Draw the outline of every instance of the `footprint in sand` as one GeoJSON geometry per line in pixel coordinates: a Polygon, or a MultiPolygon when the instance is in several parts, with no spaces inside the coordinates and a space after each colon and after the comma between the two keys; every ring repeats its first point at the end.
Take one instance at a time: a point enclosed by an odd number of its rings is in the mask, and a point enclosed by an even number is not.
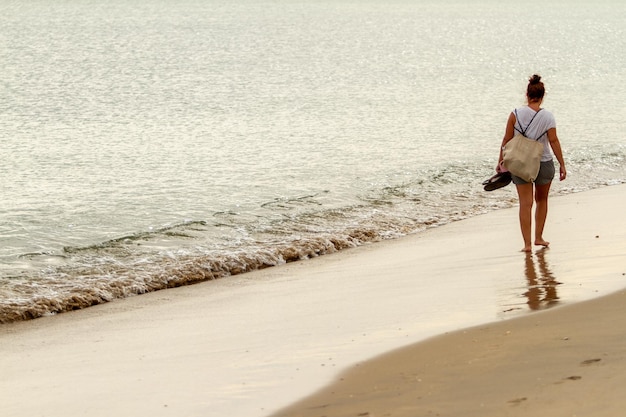
{"type": "Polygon", "coordinates": [[[512,404],[517,405],[527,400],[527,397],[520,397],[522,398],[512,399],[514,400],[509,400],[508,403],[512,404]]]}

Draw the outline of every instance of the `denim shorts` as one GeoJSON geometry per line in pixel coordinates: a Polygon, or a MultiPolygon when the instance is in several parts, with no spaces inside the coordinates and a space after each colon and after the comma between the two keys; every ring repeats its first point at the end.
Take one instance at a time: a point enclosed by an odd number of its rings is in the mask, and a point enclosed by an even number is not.
{"type": "MultiPolygon", "coordinates": [[[[549,161],[541,162],[539,172],[534,182],[537,185],[545,185],[550,183],[553,179],[555,175],[555,169],[554,160],[549,161]]],[[[512,182],[517,185],[527,184],[528,182],[519,177],[512,175],[512,182]]]]}

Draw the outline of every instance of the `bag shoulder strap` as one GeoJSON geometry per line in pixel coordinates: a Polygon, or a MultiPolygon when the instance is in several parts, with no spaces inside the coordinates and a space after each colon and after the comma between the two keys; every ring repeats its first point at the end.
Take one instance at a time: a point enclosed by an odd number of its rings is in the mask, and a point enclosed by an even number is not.
{"type": "MultiPolygon", "coordinates": [[[[523,135],[526,136],[526,132],[530,126],[534,119],[539,113],[542,109],[539,109],[533,116],[528,124],[525,129],[522,126],[517,113],[517,109],[514,110],[514,111],[516,118],[516,120],[520,127],[520,129],[518,129],[514,126],[515,129],[523,135]]],[[[547,131],[545,132],[540,137],[534,140],[537,140],[543,136],[547,131]]]]}
{"type": "Polygon", "coordinates": [[[536,140],[538,140],[543,136],[546,134],[547,134],[548,130],[547,129],[544,133],[539,136],[536,140]]]}

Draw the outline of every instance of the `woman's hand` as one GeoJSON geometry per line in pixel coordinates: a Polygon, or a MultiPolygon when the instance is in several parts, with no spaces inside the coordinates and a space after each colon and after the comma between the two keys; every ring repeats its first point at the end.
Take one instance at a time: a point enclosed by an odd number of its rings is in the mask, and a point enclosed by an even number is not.
{"type": "Polygon", "coordinates": [[[562,164],[560,167],[560,181],[561,181],[565,180],[567,175],[566,169],[562,164]]]}

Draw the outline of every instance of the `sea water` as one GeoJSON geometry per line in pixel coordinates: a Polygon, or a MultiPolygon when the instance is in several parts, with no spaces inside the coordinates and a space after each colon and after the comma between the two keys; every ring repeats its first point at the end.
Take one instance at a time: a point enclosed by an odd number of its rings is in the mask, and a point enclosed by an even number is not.
{"type": "Polygon", "coordinates": [[[320,255],[378,240],[391,239],[517,203],[513,187],[486,193],[480,183],[492,175],[508,114],[523,103],[527,78],[534,73],[542,74],[548,90],[543,106],[554,113],[568,168],[567,181],[553,184],[553,195],[580,191],[626,181],[626,149],[623,125],[626,115],[625,3],[611,0],[526,2],[479,0],[312,1],[271,0],[83,1],[0,2],[0,322],[38,317],[150,291],[228,276],[320,255]]]}

